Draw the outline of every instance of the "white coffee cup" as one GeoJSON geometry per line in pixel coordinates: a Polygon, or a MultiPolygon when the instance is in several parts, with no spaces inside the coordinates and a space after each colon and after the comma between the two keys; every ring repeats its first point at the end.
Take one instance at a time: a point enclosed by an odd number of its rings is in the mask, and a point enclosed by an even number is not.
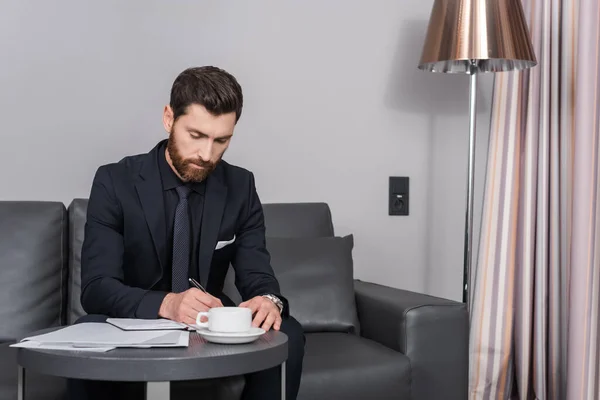
{"type": "Polygon", "coordinates": [[[200,327],[207,328],[212,332],[235,333],[247,332],[251,329],[252,319],[252,313],[249,308],[241,307],[216,307],[211,309],[207,312],[199,312],[196,318],[196,325],[200,327]],[[208,322],[201,322],[201,318],[203,316],[208,318],[208,322]]]}

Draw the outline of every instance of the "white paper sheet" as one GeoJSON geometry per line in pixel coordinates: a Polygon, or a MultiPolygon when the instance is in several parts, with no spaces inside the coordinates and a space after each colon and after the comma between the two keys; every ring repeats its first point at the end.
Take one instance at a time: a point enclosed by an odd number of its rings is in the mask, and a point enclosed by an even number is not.
{"type": "Polygon", "coordinates": [[[94,322],[73,325],[45,334],[24,338],[21,342],[32,341],[44,344],[59,345],[69,345],[74,347],[186,347],[189,343],[189,331],[160,330],[146,331],[125,331],[107,323],[92,323],[94,322]]]}
{"type": "Polygon", "coordinates": [[[115,349],[115,347],[75,347],[71,345],[55,344],[47,344],[34,341],[24,341],[26,342],[21,342],[10,345],[10,347],[25,348],[37,349],[56,350],[80,351],[93,352],[106,352],[115,349]]]}
{"type": "Polygon", "coordinates": [[[178,342],[171,344],[162,344],[158,345],[154,344],[140,344],[136,345],[136,344],[117,346],[117,347],[140,348],[164,347],[189,347],[189,331],[184,331],[180,332],[178,342]]]}

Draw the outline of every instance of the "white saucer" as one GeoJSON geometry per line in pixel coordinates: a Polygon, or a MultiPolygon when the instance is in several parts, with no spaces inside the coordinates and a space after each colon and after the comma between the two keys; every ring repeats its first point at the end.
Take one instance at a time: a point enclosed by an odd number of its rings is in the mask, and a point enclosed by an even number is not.
{"type": "Polygon", "coordinates": [[[254,327],[249,330],[250,331],[238,333],[233,333],[213,332],[205,328],[201,328],[197,329],[198,333],[209,342],[224,344],[239,344],[248,343],[252,342],[256,340],[266,332],[264,329],[254,327]]]}

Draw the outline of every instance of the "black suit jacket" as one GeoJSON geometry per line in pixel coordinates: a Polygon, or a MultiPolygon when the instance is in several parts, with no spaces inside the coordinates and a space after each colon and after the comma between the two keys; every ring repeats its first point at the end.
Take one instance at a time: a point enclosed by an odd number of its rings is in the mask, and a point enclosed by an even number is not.
{"type": "MultiPolygon", "coordinates": [[[[81,257],[81,303],[86,313],[125,318],[157,318],[160,306],[167,293],[153,289],[162,276],[167,258],[166,243],[167,239],[162,187],[156,155],[162,142],[146,154],[127,157],[119,162],[102,166],[96,172],[89,197],[84,239],[81,257]]],[[[277,295],[284,303],[284,317],[288,315],[288,301],[280,294],[280,288],[270,264],[270,256],[266,248],[263,209],[256,191],[253,174],[246,170],[229,164],[222,160],[207,179],[198,258],[200,282],[210,294],[220,298],[226,306],[234,303],[222,293],[225,276],[231,263],[235,271],[236,285],[243,300],[269,293],[277,295]],[[216,242],[230,240],[235,237],[234,243],[215,251],[216,242]]]]}

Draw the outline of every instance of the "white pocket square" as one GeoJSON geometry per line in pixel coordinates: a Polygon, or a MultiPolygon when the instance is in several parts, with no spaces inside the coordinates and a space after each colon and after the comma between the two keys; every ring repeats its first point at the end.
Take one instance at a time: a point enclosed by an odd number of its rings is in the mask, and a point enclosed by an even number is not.
{"type": "Polygon", "coordinates": [[[235,239],[236,239],[235,234],[231,240],[223,241],[218,241],[216,245],[215,250],[218,250],[223,248],[233,243],[234,243],[235,239]]]}

